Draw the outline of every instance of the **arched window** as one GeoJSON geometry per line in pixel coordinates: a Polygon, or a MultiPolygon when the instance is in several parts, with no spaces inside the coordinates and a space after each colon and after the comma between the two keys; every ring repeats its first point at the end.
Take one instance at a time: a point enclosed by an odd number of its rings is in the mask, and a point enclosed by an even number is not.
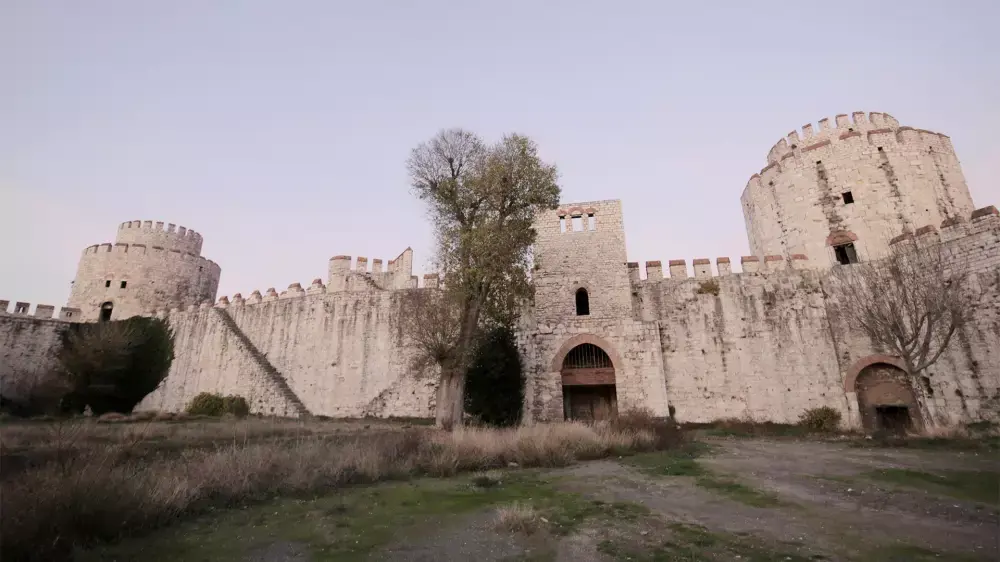
{"type": "Polygon", "coordinates": [[[573,348],[566,356],[563,361],[563,369],[602,369],[613,368],[612,361],[606,352],[598,346],[590,343],[584,343],[573,348]]]}
{"type": "Polygon", "coordinates": [[[579,288],[576,292],[575,296],[576,314],[579,315],[589,315],[589,296],[587,290],[584,288],[579,288]]]}
{"type": "Polygon", "coordinates": [[[100,312],[100,321],[110,321],[111,319],[113,308],[113,303],[109,301],[102,304],[100,312]]]}

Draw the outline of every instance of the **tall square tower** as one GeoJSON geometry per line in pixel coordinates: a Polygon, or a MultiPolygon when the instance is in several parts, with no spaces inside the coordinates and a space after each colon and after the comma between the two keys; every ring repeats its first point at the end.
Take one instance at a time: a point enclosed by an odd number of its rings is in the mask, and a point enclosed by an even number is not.
{"type": "Polygon", "coordinates": [[[558,209],[541,214],[536,220],[537,239],[534,247],[535,317],[540,322],[557,322],[561,319],[578,316],[621,319],[631,317],[632,309],[622,211],[620,200],[600,201],[561,204],[558,209]],[[586,303],[581,303],[581,289],[586,292],[586,303]]]}

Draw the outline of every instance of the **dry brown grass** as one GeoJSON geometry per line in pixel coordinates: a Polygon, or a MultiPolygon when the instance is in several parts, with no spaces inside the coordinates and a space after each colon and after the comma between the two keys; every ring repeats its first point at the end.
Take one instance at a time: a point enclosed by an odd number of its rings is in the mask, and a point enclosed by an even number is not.
{"type": "Polygon", "coordinates": [[[506,466],[562,466],[581,459],[663,447],[664,442],[654,431],[604,424],[593,426],[571,423],[537,425],[512,429],[471,428],[448,433],[426,428],[384,428],[339,431],[335,422],[308,422],[274,421],[269,431],[261,420],[179,424],[99,424],[91,422],[19,429],[2,432],[6,456],[8,439],[19,447],[21,455],[33,455],[30,467],[5,476],[0,505],[0,557],[4,560],[68,560],[74,547],[136,535],[207,508],[235,506],[280,495],[311,494],[348,485],[423,475],[448,476],[461,471],[487,470],[506,466]],[[175,446],[187,439],[210,446],[183,448],[157,446],[155,436],[175,446]],[[25,441],[31,437],[39,438],[31,448],[25,441]]]}
{"type": "Polygon", "coordinates": [[[498,507],[496,511],[495,522],[495,526],[497,530],[515,533],[519,532],[527,534],[531,534],[537,531],[540,527],[541,519],[537,511],[532,506],[522,503],[516,502],[511,504],[498,507]]]}

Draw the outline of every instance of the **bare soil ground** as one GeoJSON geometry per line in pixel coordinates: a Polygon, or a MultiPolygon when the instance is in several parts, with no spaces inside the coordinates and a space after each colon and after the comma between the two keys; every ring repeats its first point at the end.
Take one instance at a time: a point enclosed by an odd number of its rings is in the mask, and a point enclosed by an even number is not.
{"type": "Polygon", "coordinates": [[[557,470],[513,470],[447,479],[430,479],[349,489],[335,495],[304,499],[280,499],[250,507],[225,510],[98,551],[81,553],[81,560],[212,560],[242,562],[296,562],[338,560],[441,561],[607,561],[630,560],[853,561],[1000,560],[1000,459],[995,452],[870,448],[851,447],[849,443],[748,439],[707,439],[684,450],[583,463],[557,470]],[[497,509],[515,502],[529,508],[521,529],[513,532],[497,524],[497,509]]]}

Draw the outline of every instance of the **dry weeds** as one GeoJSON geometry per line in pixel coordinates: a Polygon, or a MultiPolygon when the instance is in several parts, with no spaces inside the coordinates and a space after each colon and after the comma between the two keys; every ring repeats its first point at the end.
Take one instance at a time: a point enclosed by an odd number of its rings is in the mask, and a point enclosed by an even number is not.
{"type": "Polygon", "coordinates": [[[470,428],[449,433],[425,428],[396,429],[391,431],[349,431],[330,438],[336,423],[275,421],[269,431],[260,419],[225,423],[120,425],[81,423],[3,431],[4,447],[9,439],[25,452],[48,451],[34,460],[34,466],[5,477],[0,504],[0,558],[7,560],[68,560],[75,547],[136,535],[208,508],[236,506],[281,495],[311,494],[343,486],[423,475],[448,476],[461,472],[509,467],[562,466],[577,460],[651,449],[664,444],[660,436],[649,427],[628,427],[605,424],[590,426],[573,423],[548,424],[510,429],[470,428]],[[176,444],[188,438],[197,443],[231,434],[238,437],[206,447],[157,449],[157,454],[142,454],[154,436],[176,444]],[[28,450],[29,436],[40,439],[28,450]]]}
{"type": "Polygon", "coordinates": [[[532,506],[518,502],[498,507],[496,511],[495,522],[495,528],[500,531],[505,531],[513,533],[519,533],[532,534],[539,529],[541,521],[539,514],[532,506]]]}

